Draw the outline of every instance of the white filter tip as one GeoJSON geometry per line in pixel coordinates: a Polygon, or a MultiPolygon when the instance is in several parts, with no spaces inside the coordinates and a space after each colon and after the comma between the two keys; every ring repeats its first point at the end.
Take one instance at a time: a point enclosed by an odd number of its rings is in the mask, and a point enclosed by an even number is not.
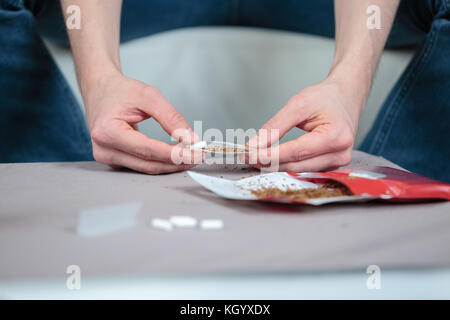
{"type": "Polygon", "coordinates": [[[171,231],[173,228],[171,221],[163,219],[155,218],[153,218],[151,223],[153,228],[154,228],[166,231],[171,231]]]}
{"type": "Polygon", "coordinates": [[[215,219],[211,219],[209,220],[202,220],[200,224],[200,228],[204,230],[218,230],[223,228],[224,227],[224,223],[223,220],[215,219]]]}
{"type": "Polygon", "coordinates": [[[186,216],[172,216],[170,217],[170,221],[175,227],[182,228],[192,228],[196,227],[198,223],[196,219],[192,217],[186,216]]]}

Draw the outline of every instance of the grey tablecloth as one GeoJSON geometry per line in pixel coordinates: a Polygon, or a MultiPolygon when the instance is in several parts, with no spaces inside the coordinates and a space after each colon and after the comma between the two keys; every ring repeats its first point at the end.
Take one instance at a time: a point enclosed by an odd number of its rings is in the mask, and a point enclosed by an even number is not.
{"type": "MultiPolygon", "coordinates": [[[[95,162],[70,163],[0,164],[0,279],[14,279],[64,276],[68,265],[79,265],[85,275],[122,275],[170,273],[194,274],[322,271],[333,271],[365,268],[374,263],[382,268],[450,266],[450,202],[438,202],[407,204],[368,203],[327,205],[320,207],[282,205],[263,203],[232,201],[220,198],[199,186],[184,173],[151,176],[128,171],[116,171],[95,162]],[[139,214],[137,226],[98,237],[81,237],[75,233],[80,212],[87,208],[125,203],[139,200],[143,205],[139,214]],[[221,218],[226,225],[222,231],[176,230],[169,233],[150,228],[150,220],[155,217],[165,218],[174,215],[188,215],[198,218],[221,218]]],[[[258,173],[247,167],[229,166],[200,166],[193,170],[213,175],[236,179],[258,173]]],[[[369,165],[395,165],[381,158],[355,151],[352,166],[369,165]]]]}

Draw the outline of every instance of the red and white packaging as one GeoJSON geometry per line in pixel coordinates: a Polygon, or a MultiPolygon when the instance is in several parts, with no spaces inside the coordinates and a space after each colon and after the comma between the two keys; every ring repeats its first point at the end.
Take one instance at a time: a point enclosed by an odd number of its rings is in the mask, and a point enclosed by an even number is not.
{"type": "Polygon", "coordinates": [[[220,196],[225,198],[239,200],[255,200],[299,204],[320,205],[335,202],[346,202],[376,200],[402,202],[411,202],[433,200],[450,200],[450,184],[428,178],[409,172],[388,167],[372,167],[349,168],[326,172],[290,173],[278,172],[260,175],[235,181],[217,178],[192,172],[188,174],[198,183],[220,196]],[[281,197],[257,198],[252,191],[261,188],[271,188],[275,187],[281,189],[300,190],[306,188],[315,189],[330,181],[338,182],[350,190],[352,194],[343,196],[308,199],[303,201],[288,199],[281,197]]]}

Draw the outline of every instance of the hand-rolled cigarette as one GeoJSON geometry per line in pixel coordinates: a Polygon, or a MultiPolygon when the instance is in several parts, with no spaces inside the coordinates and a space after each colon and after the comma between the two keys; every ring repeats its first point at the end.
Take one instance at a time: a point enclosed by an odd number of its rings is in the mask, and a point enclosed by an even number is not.
{"type": "Polygon", "coordinates": [[[200,150],[205,152],[214,153],[234,154],[239,153],[248,153],[249,149],[245,146],[232,143],[223,142],[219,141],[210,142],[202,141],[188,147],[192,150],[200,150]]]}

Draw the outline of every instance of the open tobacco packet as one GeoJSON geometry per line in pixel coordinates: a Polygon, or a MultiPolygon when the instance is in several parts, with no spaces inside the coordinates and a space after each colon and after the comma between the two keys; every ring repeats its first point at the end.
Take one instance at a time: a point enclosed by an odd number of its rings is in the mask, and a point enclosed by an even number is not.
{"type": "Polygon", "coordinates": [[[264,174],[234,181],[209,176],[189,171],[190,177],[207,189],[224,198],[238,200],[255,200],[284,203],[318,205],[337,202],[354,202],[376,200],[399,202],[411,202],[433,200],[450,200],[450,184],[431,179],[405,171],[388,167],[375,167],[349,168],[326,172],[292,173],[286,172],[279,172],[264,174]]]}
{"type": "Polygon", "coordinates": [[[191,149],[189,150],[200,150],[207,153],[211,153],[232,154],[239,154],[248,153],[249,149],[246,146],[222,141],[215,141],[211,142],[201,141],[188,147],[191,149]]]}

